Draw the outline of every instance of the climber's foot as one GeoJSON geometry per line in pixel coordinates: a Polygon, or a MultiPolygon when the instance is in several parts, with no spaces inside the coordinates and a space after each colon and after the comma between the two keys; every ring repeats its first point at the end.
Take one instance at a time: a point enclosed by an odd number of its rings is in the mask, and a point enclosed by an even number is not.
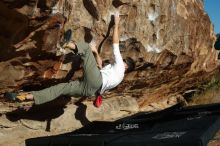
{"type": "Polygon", "coordinates": [[[65,50],[69,50],[68,49],[74,53],[75,54],[77,54],[78,50],[75,42],[73,41],[69,41],[69,42],[64,44],[63,47],[65,50]]]}
{"type": "Polygon", "coordinates": [[[27,101],[33,100],[33,95],[29,93],[20,93],[10,92],[6,92],[4,96],[6,98],[12,101],[22,102],[27,101]]]}
{"type": "Polygon", "coordinates": [[[64,33],[64,42],[66,43],[70,41],[72,36],[72,31],[73,30],[69,29],[64,33]]]}

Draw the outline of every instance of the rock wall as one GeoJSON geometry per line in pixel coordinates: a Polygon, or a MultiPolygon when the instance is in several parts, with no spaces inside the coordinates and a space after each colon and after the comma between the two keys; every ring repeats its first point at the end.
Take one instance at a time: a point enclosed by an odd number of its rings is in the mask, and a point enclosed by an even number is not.
{"type": "Polygon", "coordinates": [[[92,39],[97,42],[99,51],[105,63],[111,61],[112,29],[112,15],[117,11],[121,13],[120,32],[120,47],[123,58],[130,57],[136,62],[136,70],[127,75],[124,82],[119,86],[117,91],[129,92],[135,89],[142,89],[144,98],[145,91],[150,88],[159,90],[157,86],[164,83],[168,88],[168,83],[175,79],[183,81],[173,84],[179,89],[174,91],[167,90],[168,93],[164,93],[163,97],[172,94],[184,93],[186,89],[196,88],[197,82],[200,83],[210,80],[209,76],[218,68],[217,53],[213,46],[216,39],[213,31],[213,27],[207,14],[205,13],[202,0],[117,0],[84,0],[80,1],[76,0],[33,0],[29,1],[17,0],[4,0],[0,2],[0,30],[0,70],[1,74],[0,79],[0,93],[2,94],[7,91],[24,89],[25,90],[34,90],[46,87],[59,82],[63,79],[75,79],[81,76],[80,63],[79,58],[72,59],[72,63],[63,63],[64,56],[60,47],[64,40],[63,35],[66,30],[71,29],[73,33],[72,39],[76,41],[84,40],[89,43],[92,39]],[[201,80],[197,78],[198,73],[202,78],[207,80],[201,80]],[[194,84],[188,84],[188,80],[192,81],[195,80],[194,84]],[[180,83],[186,84],[183,89],[180,83]]]}
{"type": "MultiPolygon", "coordinates": [[[[0,117],[2,130],[1,134],[7,137],[15,137],[7,134],[8,127],[15,131],[22,127],[28,127],[30,130],[25,137],[30,137],[29,133],[34,133],[39,137],[41,132],[31,130],[45,130],[48,126],[48,120],[51,123],[50,130],[54,132],[64,132],[73,130],[84,125],[83,120],[91,121],[98,120],[113,120],[142,111],[158,111],[176,104],[179,102],[186,102],[184,98],[198,90],[201,85],[209,83],[213,79],[213,75],[218,71],[219,63],[217,59],[217,52],[214,48],[214,43],[216,39],[211,22],[206,12],[204,11],[203,0],[2,0],[0,3],[0,117]],[[100,110],[93,107],[91,100],[84,101],[82,105],[72,105],[77,101],[73,98],[67,101],[62,98],[54,103],[50,103],[41,107],[36,107],[28,113],[16,110],[20,105],[9,103],[2,98],[5,91],[24,90],[38,90],[71,78],[76,79],[82,75],[79,58],[76,56],[70,56],[72,63],[63,62],[64,58],[68,57],[63,55],[60,46],[64,40],[63,35],[66,30],[71,29],[73,33],[72,39],[75,41],[84,40],[89,43],[92,39],[97,42],[99,52],[105,63],[111,61],[112,29],[111,30],[112,22],[111,16],[117,11],[121,13],[120,32],[120,48],[123,58],[130,57],[136,62],[136,70],[126,75],[124,80],[117,88],[110,92],[104,93],[104,102],[100,110]],[[68,105],[61,111],[57,117],[48,117],[47,113],[41,115],[43,110],[48,109],[51,105],[55,110],[63,102],[68,105]],[[66,124],[62,128],[64,120],[66,124]],[[42,116],[47,119],[42,120],[42,116]]],[[[25,139],[16,135],[21,140],[25,139]]]]}
{"type": "Polygon", "coordinates": [[[108,34],[109,24],[111,20],[111,16],[116,11],[120,11],[122,19],[121,24],[121,35],[120,40],[126,42],[125,48],[122,47],[124,56],[129,56],[136,60],[143,60],[146,62],[150,62],[154,64],[159,64],[165,66],[172,64],[180,64],[188,62],[192,62],[191,71],[195,72],[203,70],[209,71],[216,67],[216,52],[213,48],[213,44],[215,40],[215,36],[213,32],[213,27],[207,14],[204,12],[203,1],[199,0],[185,0],[181,1],[177,0],[152,0],[148,1],[140,0],[92,0],[87,1],[83,0],[83,2],[79,1],[68,1],[65,3],[59,2],[54,10],[55,12],[59,11],[61,13],[67,10],[57,8],[65,8],[69,5],[71,5],[72,11],[63,14],[68,18],[66,28],[73,28],[74,32],[74,39],[78,40],[83,39],[84,30],[90,31],[92,35],[99,43],[99,47],[103,56],[107,55],[108,48],[111,47],[111,32],[108,34]]]}

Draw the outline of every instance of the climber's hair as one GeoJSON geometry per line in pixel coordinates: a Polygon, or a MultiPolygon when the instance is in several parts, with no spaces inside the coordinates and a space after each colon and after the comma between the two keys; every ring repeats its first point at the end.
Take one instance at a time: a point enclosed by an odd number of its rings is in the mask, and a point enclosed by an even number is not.
{"type": "Polygon", "coordinates": [[[129,57],[127,57],[127,58],[123,60],[127,65],[129,67],[126,69],[126,73],[128,73],[134,70],[135,68],[135,63],[133,59],[129,57]]]}

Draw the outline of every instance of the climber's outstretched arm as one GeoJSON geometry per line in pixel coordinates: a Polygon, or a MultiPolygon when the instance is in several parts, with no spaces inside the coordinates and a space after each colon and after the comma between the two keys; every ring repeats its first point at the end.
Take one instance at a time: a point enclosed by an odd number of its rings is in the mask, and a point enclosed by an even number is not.
{"type": "Polygon", "coordinates": [[[113,31],[113,44],[119,44],[119,29],[118,31],[119,27],[119,22],[120,20],[119,13],[116,13],[114,17],[114,21],[115,23],[113,31]]]}

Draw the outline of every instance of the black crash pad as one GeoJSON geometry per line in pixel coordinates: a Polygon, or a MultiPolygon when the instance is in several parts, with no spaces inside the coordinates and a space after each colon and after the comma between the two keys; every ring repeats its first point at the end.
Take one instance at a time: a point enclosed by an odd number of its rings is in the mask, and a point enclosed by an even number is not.
{"type": "Polygon", "coordinates": [[[136,115],[113,122],[93,122],[87,126],[73,132],[55,136],[34,138],[26,140],[26,146],[35,146],[39,145],[44,146],[108,146],[174,146],[205,146],[208,142],[215,134],[220,128],[220,107],[219,103],[214,105],[208,105],[192,107],[182,108],[171,108],[164,111],[151,114],[147,113],[140,113],[136,115]]]}

